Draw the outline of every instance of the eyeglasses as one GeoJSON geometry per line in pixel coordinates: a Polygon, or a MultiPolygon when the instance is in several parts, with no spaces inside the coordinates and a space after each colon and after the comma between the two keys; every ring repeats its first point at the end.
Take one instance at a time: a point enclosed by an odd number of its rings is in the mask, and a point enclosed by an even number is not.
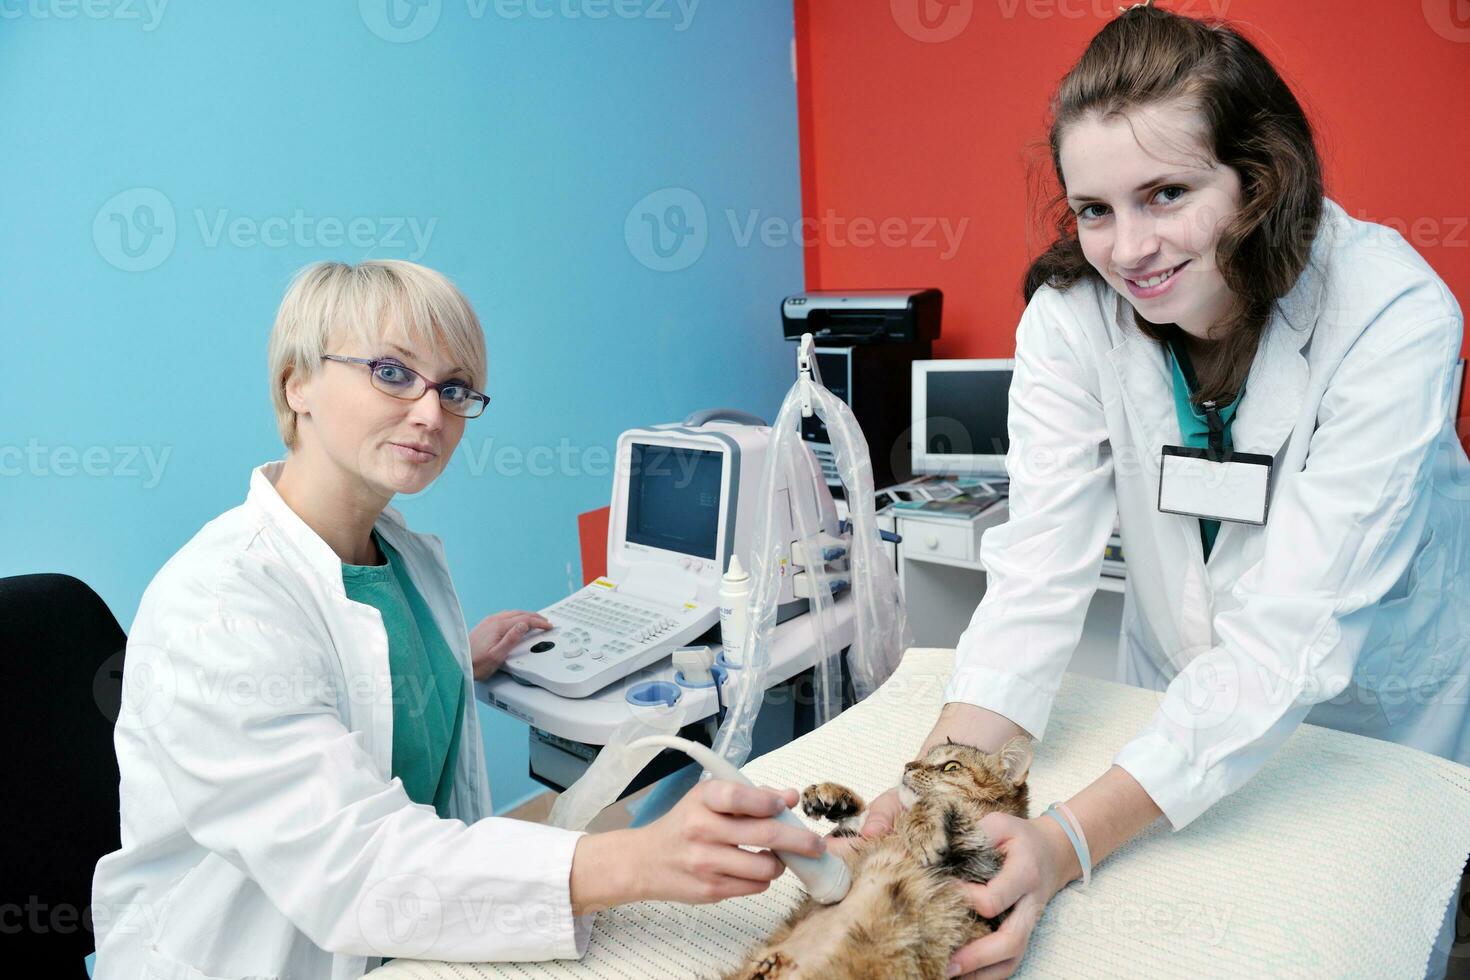
{"type": "Polygon", "coordinates": [[[418,400],[429,388],[437,391],[442,407],[449,413],[469,419],[478,417],[484,410],[489,400],[488,396],[459,381],[433,382],[395,360],[381,358],[371,359],[334,355],[322,355],[322,359],[369,366],[372,385],[386,394],[405,400],[418,400]]]}

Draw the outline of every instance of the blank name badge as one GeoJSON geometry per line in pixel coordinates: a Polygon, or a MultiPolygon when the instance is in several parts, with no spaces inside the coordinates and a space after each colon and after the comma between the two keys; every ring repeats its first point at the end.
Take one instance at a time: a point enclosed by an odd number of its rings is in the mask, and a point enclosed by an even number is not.
{"type": "Polygon", "coordinates": [[[1261,454],[1233,453],[1223,460],[1212,458],[1207,450],[1165,445],[1162,451],[1158,509],[1162,512],[1219,521],[1227,521],[1259,526],[1266,524],[1272,477],[1273,457],[1261,454]]]}

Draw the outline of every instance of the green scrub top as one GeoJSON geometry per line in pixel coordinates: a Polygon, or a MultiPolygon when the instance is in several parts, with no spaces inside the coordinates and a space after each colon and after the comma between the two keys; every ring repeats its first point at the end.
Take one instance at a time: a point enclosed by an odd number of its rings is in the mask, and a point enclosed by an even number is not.
{"type": "MultiPolygon", "coordinates": [[[[1189,363],[1188,351],[1171,338],[1164,353],[1172,368],[1175,406],[1184,447],[1208,449],[1208,424],[1204,411],[1190,403],[1191,388],[1181,363],[1189,363]]],[[[1235,400],[1218,411],[1224,426],[1223,438],[1225,451],[1230,452],[1232,447],[1231,430],[1233,419],[1244,392],[1243,387],[1235,400]]],[[[1199,519],[1204,558],[1208,561],[1220,526],[1220,521],[1199,519]]]]}
{"type": "Polygon", "coordinates": [[[341,564],[347,598],[379,609],[387,633],[393,704],[392,775],[400,779],[413,802],[433,806],[441,817],[447,818],[462,725],[464,681],[462,669],[439,630],[428,607],[408,575],[397,552],[374,529],[373,538],[387,562],[380,565],[341,564]]]}

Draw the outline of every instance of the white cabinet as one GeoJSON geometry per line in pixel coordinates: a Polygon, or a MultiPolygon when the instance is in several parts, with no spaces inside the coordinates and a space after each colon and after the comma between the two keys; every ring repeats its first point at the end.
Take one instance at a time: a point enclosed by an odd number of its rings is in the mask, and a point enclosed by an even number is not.
{"type": "MultiPolygon", "coordinates": [[[[915,646],[954,648],[984,593],[986,576],[979,562],[979,546],[985,530],[1005,522],[1008,510],[1002,502],[972,521],[893,514],[879,514],[879,525],[897,532],[902,539],[896,550],[896,563],[915,646]]],[[[1101,575],[1098,590],[1089,606],[1080,643],[1068,668],[1075,673],[1114,681],[1121,622],[1124,582],[1120,579],[1101,575]]]]}

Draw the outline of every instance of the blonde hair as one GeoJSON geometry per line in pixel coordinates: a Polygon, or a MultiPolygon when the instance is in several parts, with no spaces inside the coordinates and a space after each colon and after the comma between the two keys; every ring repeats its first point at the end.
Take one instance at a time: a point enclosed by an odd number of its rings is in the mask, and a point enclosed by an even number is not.
{"type": "Polygon", "coordinates": [[[425,349],[442,351],[470,374],[469,383],[478,390],[484,389],[487,371],[483,330],[467,299],[447,277],[429,268],[402,260],[370,260],[355,266],[329,260],[308,265],[295,274],[279,308],[269,341],[268,356],[272,401],[280,435],[288,451],[297,448],[297,414],[287,402],[285,387],[288,376],[309,380],[321,366],[323,354],[331,352],[329,345],[349,338],[373,347],[395,328],[411,343],[425,349]]]}

